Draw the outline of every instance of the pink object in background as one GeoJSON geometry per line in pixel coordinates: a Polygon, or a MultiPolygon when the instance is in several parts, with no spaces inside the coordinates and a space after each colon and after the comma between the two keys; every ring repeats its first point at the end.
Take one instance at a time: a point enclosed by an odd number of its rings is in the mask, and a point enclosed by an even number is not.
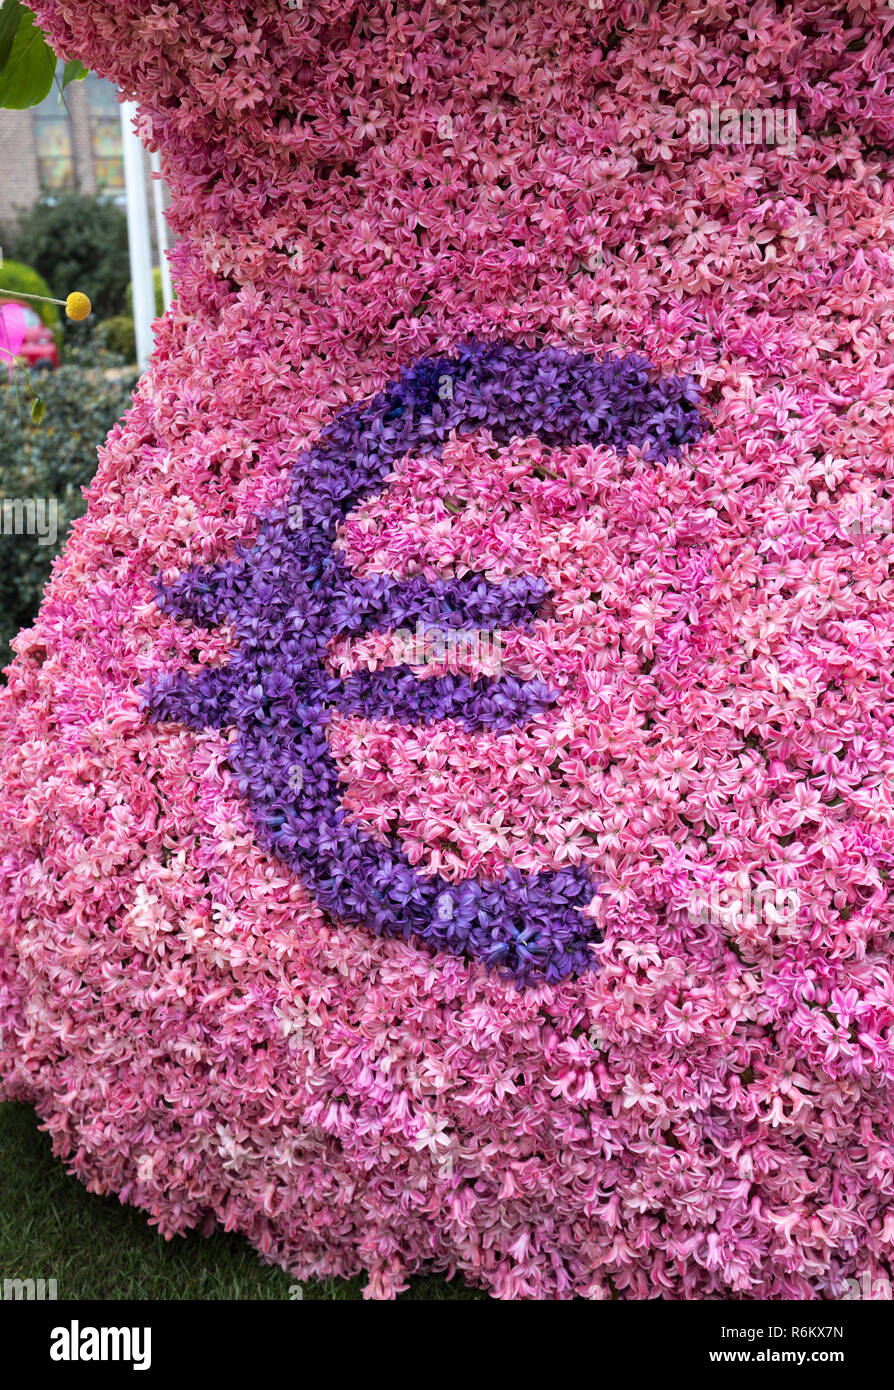
{"type": "Polygon", "coordinates": [[[0,357],[7,362],[9,372],[11,377],[13,360],[18,354],[24,341],[27,324],[24,307],[14,303],[4,303],[0,308],[0,357]]]}

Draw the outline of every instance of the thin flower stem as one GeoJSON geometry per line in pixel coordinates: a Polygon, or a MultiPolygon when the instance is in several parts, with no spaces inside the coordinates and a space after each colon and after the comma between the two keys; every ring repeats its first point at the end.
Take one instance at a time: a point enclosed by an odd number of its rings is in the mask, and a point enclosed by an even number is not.
{"type": "Polygon", "coordinates": [[[17,299],[26,299],[55,304],[65,307],[66,301],[34,294],[26,293],[13,290],[7,290],[0,287],[0,294],[5,294],[17,299]]]}

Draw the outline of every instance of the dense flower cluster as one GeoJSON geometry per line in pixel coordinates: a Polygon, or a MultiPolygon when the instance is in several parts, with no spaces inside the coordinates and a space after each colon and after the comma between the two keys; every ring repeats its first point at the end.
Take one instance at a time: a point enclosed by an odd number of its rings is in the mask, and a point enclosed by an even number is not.
{"type": "MultiPolygon", "coordinates": [[[[688,382],[650,381],[649,365],[634,358],[622,363],[548,349],[535,353],[511,345],[422,361],[368,405],[342,412],[297,463],[288,507],[267,520],[262,539],[237,561],[210,572],[190,572],[160,592],[162,607],[204,625],[230,619],[241,646],[226,668],[183,678],[181,673],[152,682],[146,703],[157,717],[183,720],[196,729],[233,726],[240,732],[230,757],[240,790],[250,795],[261,840],[299,871],[318,904],[343,923],[360,921],[378,933],[418,937],[436,947],[467,953],[523,982],[556,980],[588,968],[595,923],[584,914],[595,889],[586,873],[564,868],[522,879],[511,867],[499,880],[450,884],[436,874],[418,874],[399,845],[384,845],[346,818],[327,734],[332,708],[385,723],[457,723],[468,732],[485,729],[501,734],[555,705],[563,693],[536,679],[448,673],[417,682],[408,663],[364,670],[340,680],[326,668],[332,640],[372,630],[395,631],[408,621],[456,629],[473,622],[490,632],[539,612],[548,592],[542,580],[525,574],[497,585],[478,574],[461,580],[419,576],[399,582],[380,574],[355,579],[336,548],[339,526],[369,492],[380,492],[399,461],[420,451],[440,458],[447,442],[486,428],[492,441],[532,436],[553,445],[646,444],[656,460],[702,433],[688,382]]],[[[393,729],[388,777],[400,755],[400,733],[393,729]]]]}
{"type": "Polygon", "coordinates": [[[135,96],[172,188],[177,298],[127,417],[110,434],[90,496],[0,700],[0,1070],[5,1094],[34,1102],[73,1172],[145,1209],[168,1235],[219,1221],[301,1276],[368,1271],[371,1296],[392,1296],[416,1269],[457,1270],[503,1297],[839,1298],[854,1278],[889,1289],[894,1228],[892,877],[894,870],[894,533],[893,11],[885,3],[624,3],[542,0],[442,3],[38,0],[51,40],[135,96]],[[501,630],[501,654],[400,669],[393,630],[415,624],[501,630]],[[722,113],[794,113],[761,126],[722,113]]]}

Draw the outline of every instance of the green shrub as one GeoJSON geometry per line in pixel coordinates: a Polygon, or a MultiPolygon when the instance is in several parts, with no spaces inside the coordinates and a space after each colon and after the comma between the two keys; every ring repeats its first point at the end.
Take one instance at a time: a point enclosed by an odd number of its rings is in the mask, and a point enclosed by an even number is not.
{"type": "Polygon", "coordinates": [[[39,535],[9,534],[11,520],[0,511],[0,667],[12,660],[8,642],[20,628],[33,622],[54,557],[62,548],[70,523],[86,509],[80,489],[90,482],[97,465],[96,450],[128,406],[137,375],[135,370],[108,371],[110,359],[94,356],[92,360],[103,364],[83,366],[82,355],[73,350],[71,363],[42,378],[40,388],[47,409],[43,424],[33,425],[20,376],[17,390],[0,375],[0,499],[44,499],[56,502],[56,543],[41,544],[39,535]]]}
{"type": "MultiPolygon", "coordinates": [[[[160,267],[153,267],[153,276],[155,317],[161,317],[164,311],[162,276],[160,267]]],[[[133,319],[133,290],[132,283],[128,283],[126,294],[126,313],[133,319]]]]}
{"type": "MultiPolygon", "coordinates": [[[[16,261],[4,260],[0,272],[0,299],[9,298],[16,298],[18,294],[51,296],[52,292],[45,279],[29,265],[16,261]]],[[[57,305],[30,301],[30,306],[37,312],[45,326],[56,331],[60,324],[60,310],[57,305]]]]}
{"type": "Polygon", "coordinates": [[[136,361],[135,325],[132,317],[121,315],[104,320],[96,326],[96,335],[102,347],[119,356],[127,363],[136,361]]]}
{"type": "MultiPolygon", "coordinates": [[[[120,208],[107,198],[68,191],[60,191],[35,203],[31,208],[20,213],[18,223],[13,231],[10,253],[34,266],[51,286],[51,294],[63,300],[75,289],[89,295],[97,320],[123,313],[127,285],[130,277],[126,218],[120,208]]],[[[66,322],[66,333],[76,340],[83,336],[77,325],[66,322]]]]}

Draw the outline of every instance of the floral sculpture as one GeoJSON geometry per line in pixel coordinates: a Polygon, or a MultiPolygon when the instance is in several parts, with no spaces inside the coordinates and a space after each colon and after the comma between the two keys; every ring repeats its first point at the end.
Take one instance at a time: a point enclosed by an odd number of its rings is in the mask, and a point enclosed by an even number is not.
{"type": "Polygon", "coordinates": [[[468,5],[209,0],[142,6],[122,0],[40,0],[37,15],[57,50],[115,81],[140,104],[141,136],[161,152],[171,192],[176,296],[128,414],[105,442],[95,483],[0,698],[0,1076],[5,1096],[33,1102],[67,1165],[94,1191],[119,1193],[171,1236],[220,1223],[299,1276],[367,1274],[370,1296],[393,1297],[416,1271],[453,1271],[505,1298],[837,1298],[890,1281],[894,1225],[894,990],[889,882],[894,866],[893,334],[894,11],[884,3],[793,6],[514,0],[468,5]]]}

